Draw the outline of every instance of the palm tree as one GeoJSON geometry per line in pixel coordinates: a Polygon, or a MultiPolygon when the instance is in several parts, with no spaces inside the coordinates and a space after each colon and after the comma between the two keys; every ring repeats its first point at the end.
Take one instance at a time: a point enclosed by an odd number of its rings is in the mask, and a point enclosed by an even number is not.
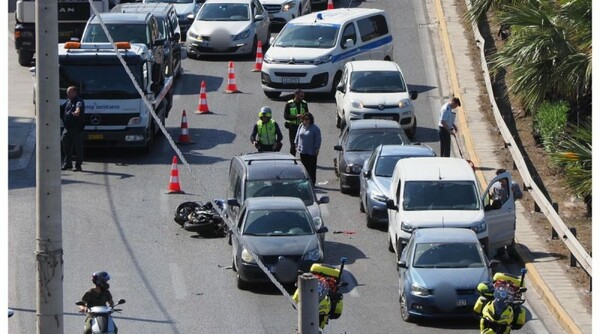
{"type": "Polygon", "coordinates": [[[565,98],[575,103],[582,97],[591,95],[592,72],[591,23],[591,0],[578,0],[564,1],[553,2],[524,1],[518,4],[502,6],[497,14],[500,24],[510,25],[512,30],[511,36],[502,49],[491,58],[492,70],[496,71],[510,67],[512,80],[508,90],[519,98],[529,110],[534,110],[545,99],[565,98]]]}

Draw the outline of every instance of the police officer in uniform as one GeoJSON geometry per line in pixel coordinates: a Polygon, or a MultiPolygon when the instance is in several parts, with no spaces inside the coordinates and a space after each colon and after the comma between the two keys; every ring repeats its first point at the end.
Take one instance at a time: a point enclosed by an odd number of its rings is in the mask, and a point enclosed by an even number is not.
{"type": "Polygon", "coordinates": [[[83,132],[85,125],[85,105],[83,100],[79,96],[77,86],[71,86],[67,88],[67,101],[61,107],[61,113],[60,117],[63,122],[64,127],[61,138],[64,154],[64,161],[62,165],[62,170],[73,169],[73,171],[82,171],[83,147],[83,132]],[[73,152],[75,156],[75,168],[72,164],[73,152]]]}
{"type": "Polygon", "coordinates": [[[273,151],[277,152],[281,150],[283,136],[277,123],[271,119],[272,113],[271,108],[267,106],[263,106],[258,114],[259,120],[254,126],[250,139],[259,152],[268,151],[273,151]]]}
{"type": "Polygon", "coordinates": [[[304,114],[309,112],[307,103],[304,99],[304,93],[301,89],[297,89],[294,94],[294,99],[289,100],[285,105],[284,116],[285,120],[286,118],[285,127],[289,130],[290,150],[290,154],[296,156],[296,149],[294,143],[295,138],[299,127],[302,123],[302,118],[304,114]]]}

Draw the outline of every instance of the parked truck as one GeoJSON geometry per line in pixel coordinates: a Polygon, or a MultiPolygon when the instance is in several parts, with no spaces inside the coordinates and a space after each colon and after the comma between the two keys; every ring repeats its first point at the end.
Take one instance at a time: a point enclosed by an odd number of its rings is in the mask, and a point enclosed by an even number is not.
{"type": "MultiPolygon", "coordinates": [[[[35,52],[36,43],[35,42],[35,0],[17,0],[15,14],[15,22],[14,34],[15,48],[18,53],[18,61],[21,66],[30,66],[35,52]]],[[[68,41],[72,38],[80,38],[83,31],[90,16],[93,12],[91,8],[88,0],[57,0],[58,10],[58,27],[59,39],[56,43],[60,43],[68,41]]],[[[119,0],[93,0],[94,5],[98,12],[107,12],[113,6],[119,2],[119,0]]]]}
{"type": "MultiPolygon", "coordinates": [[[[154,137],[159,134],[160,130],[138,91],[117,56],[111,43],[83,43],[70,41],[59,45],[59,82],[61,103],[66,100],[66,88],[73,85],[79,88],[80,95],[86,103],[84,140],[85,147],[121,147],[149,149],[154,137]]],[[[173,77],[161,75],[161,67],[154,60],[147,46],[141,43],[115,42],[119,52],[146,98],[151,102],[152,108],[163,126],[172,106],[172,95],[173,77]]]]}

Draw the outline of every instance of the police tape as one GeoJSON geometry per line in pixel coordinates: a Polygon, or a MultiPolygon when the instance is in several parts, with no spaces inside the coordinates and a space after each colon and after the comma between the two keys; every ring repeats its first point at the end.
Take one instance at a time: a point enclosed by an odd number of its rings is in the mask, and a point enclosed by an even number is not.
{"type": "MultiPolygon", "coordinates": [[[[95,6],[92,0],[88,0],[90,7],[97,18],[103,31],[106,35],[109,42],[112,45],[116,55],[133,84],[135,88],[140,95],[147,109],[162,133],[163,133],[169,144],[176,153],[182,163],[187,169],[195,182],[199,185],[204,194],[209,194],[202,184],[200,179],[192,172],[191,167],[181,152],[155,112],[150,101],[146,97],[143,90],[138,84],[123,58],[117,48],[112,37],[95,6]]],[[[238,230],[227,221],[227,219],[223,219],[227,225],[229,229],[242,244],[242,245],[269,279],[273,283],[292,306],[297,311],[296,303],[284,287],[277,280],[252,249],[247,244],[241,236],[238,230]]]]}

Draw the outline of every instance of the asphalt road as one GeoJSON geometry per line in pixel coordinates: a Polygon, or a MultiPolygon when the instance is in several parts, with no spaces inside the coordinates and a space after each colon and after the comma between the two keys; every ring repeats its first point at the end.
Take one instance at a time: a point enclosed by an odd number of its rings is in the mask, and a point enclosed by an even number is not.
{"type": "MultiPolygon", "coordinates": [[[[62,202],[64,265],[64,333],[80,332],[85,317],[76,312],[75,302],[91,287],[91,272],[105,270],[111,274],[111,290],[115,299],[124,298],[123,313],[114,316],[121,333],[295,333],[298,314],[274,287],[265,286],[252,291],[240,291],[235,286],[235,276],[231,269],[231,248],[222,238],[204,239],[183,230],[173,220],[174,209],[185,200],[203,201],[224,197],[230,157],[252,151],[249,136],[261,105],[268,105],[275,111],[274,119],[283,125],[283,108],[289,94],[275,101],[265,97],[260,87],[260,74],[252,71],[254,58],[219,58],[199,60],[184,59],[184,72],[175,87],[174,106],[166,123],[169,133],[176,140],[180,133],[182,110],[186,110],[190,135],[195,144],[179,147],[190,167],[179,165],[180,183],[185,195],[166,195],[174,150],[163,137],[158,138],[148,155],[117,150],[87,151],[82,173],[62,172],[62,202]],[[241,94],[225,94],[228,60],[235,61],[236,82],[241,94]],[[206,81],[210,115],[196,115],[201,80],[206,81]]],[[[326,238],[326,263],[337,264],[341,255],[348,258],[347,268],[351,291],[345,296],[343,316],[328,325],[328,333],[478,333],[476,321],[425,322],[409,325],[399,317],[398,283],[393,254],[387,251],[387,231],[367,229],[364,215],[359,212],[357,196],[341,195],[333,169],[334,145],[340,132],[335,127],[335,107],[333,98],[307,95],[309,105],[323,134],[323,144],[319,158],[317,176],[318,191],[330,196],[331,202],[323,207],[325,224],[333,231],[349,231],[355,234],[329,233],[326,238]]],[[[402,68],[410,88],[420,92],[416,105],[419,126],[416,139],[438,151],[436,126],[439,107],[447,97],[446,80],[436,50],[434,19],[428,19],[424,1],[356,2],[361,6],[386,9],[394,36],[395,60],[402,68]]],[[[35,333],[35,156],[27,168],[9,174],[9,305],[18,311],[9,322],[9,333],[35,333]]],[[[17,66],[16,59],[9,59],[11,87],[9,94],[22,94],[14,106],[27,106],[31,100],[25,92],[31,91],[30,80],[12,80],[29,75],[28,69],[17,66]]],[[[546,329],[531,310],[530,319],[520,333],[544,333],[546,329]]],[[[284,142],[283,152],[288,150],[290,143],[284,142]]],[[[513,263],[509,270],[518,270],[513,263]]]]}

